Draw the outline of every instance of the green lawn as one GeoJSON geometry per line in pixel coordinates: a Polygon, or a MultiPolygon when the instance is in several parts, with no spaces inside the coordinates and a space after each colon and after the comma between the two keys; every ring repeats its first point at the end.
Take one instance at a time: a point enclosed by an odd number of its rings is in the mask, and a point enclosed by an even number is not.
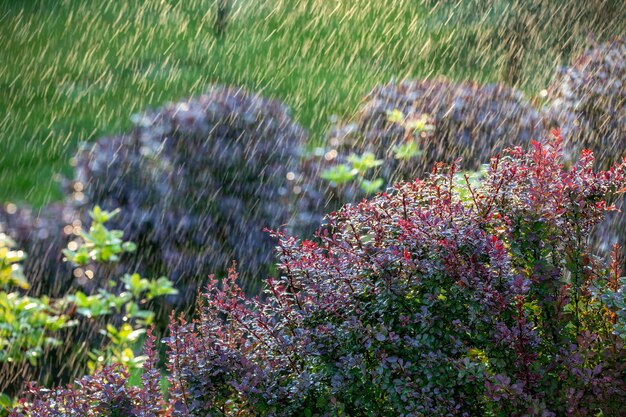
{"type": "Polygon", "coordinates": [[[151,106],[202,92],[212,82],[239,85],[285,101],[293,110],[294,117],[311,131],[313,141],[321,140],[332,115],[347,117],[355,110],[361,97],[377,84],[396,78],[444,76],[488,82],[511,79],[531,97],[544,87],[558,64],[583,49],[587,30],[594,30],[601,39],[623,32],[626,16],[622,0],[573,1],[561,8],[561,0],[467,0],[461,1],[401,0],[236,0],[225,38],[217,41],[213,34],[214,0],[45,0],[0,0],[0,200],[26,201],[38,205],[59,197],[54,174],[69,172],[69,162],[77,143],[130,128],[130,114],[151,106]],[[512,51],[523,45],[522,59],[515,61],[512,51]],[[586,4],[581,11],[572,4],[586,4]]]}

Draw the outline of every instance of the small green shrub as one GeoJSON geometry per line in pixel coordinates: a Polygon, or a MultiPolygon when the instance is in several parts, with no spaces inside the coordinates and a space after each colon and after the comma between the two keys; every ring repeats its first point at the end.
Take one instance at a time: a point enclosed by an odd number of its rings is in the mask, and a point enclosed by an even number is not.
{"type": "MultiPolygon", "coordinates": [[[[114,363],[121,364],[131,372],[141,368],[145,356],[135,357],[133,349],[145,333],[147,327],[153,323],[155,312],[142,308],[158,297],[178,294],[172,283],[165,277],[149,280],[135,273],[125,275],[118,280],[110,280],[106,288],[99,288],[96,293],[89,295],[79,291],[65,297],[76,308],[76,312],[88,319],[95,319],[106,316],[123,320],[120,324],[110,319],[98,332],[106,337],[101,346],[95,347],[89,352],[89,369],[93,372],[99,367],[114,363]]],[[[110,262],[117,263],[123,253],[136,251],[135,243],[122,240],[123,232],[119,230],[108,230],[105,225],[118,214],[119,210],[108,212],[97,206],[89,213],[92,221],[88,232],[80,231],[78,240],[69,242],[73,249],[67,248],[63,252],[68,261],[80,268],[85,268],[85,274],[89,274],[89,267],[95,264],[110,262]]]]}
{"type": "Polygon", "coordinates": [[[18,289],[24,290],[29,288],[29,284],[25,277],[20,263],[26,256],[24,252],[14,248],[15,244],[9,237],[0,232],[0,363],[6,362],[10,363],[28,361],[34,366],[47,348],[57,346],[63,342],[55,337],[55,333],[62,328],[71,324],[66,315],[62,313],[56,300],[52,300],[47,297],[36,298],[23,295],[18,289]]]}
{"type": "Polygon", "coordinates": [[[25,295],[19,290],[27,290],[30,286],[23,272],[21,262],[25,259],[26,255],[23,251],[16,249],[13,240],[4,233],[0,233],[0,374],[2,378],[0,385],[0,415],[5,416],[12,403],[11,396],[3,391],[18,378],[21,364],[36,366],[45,352],[64,343],[58,336],[60,330],[74,324],[62,310],[56,301],[46,297],[37,298],[25,295]]]}
{"type": "MultiPolygon", "coordinates": [[[[3,376],[0,386],[0,416],[12,396],[20,393],[25,387],[24,383],[29,379],[36,379],[45,383],[51,383],[49,376],[54,375],[54,383],[62,382],[63,374],[53,372],[60,367],[70,376],[81,374],[86,370],[94,372],[113,363],[122,364],[128,371],[136,373],[142,366],[146,356],[136,356],[135,352],[140,345],[147,328],[154,321],[154,312],[145,307],[156,298],[176,294],[171,281],[164,277],[148,280],[137,274],[126,274],[118,280],[112,280],[91,295],[77,289],[58,299],[45,296],[33,297],[22,294],[19,290],[27,290],[29,286],[20,263],[26,256],[22,251],[13,249],[14,243],[6,234],[0,234],[0,371],[3,376]]],[[[96,206],[90,213],[92,220],[89,231],[77,231],[77,239],[70,241],[63,253],[76,269],[82,268],[80,274],[92,278],[97,265],[117,262],[123,253],[135,251],[134,243],[122,241],[122,231],[109,229],[105,226],[119,211],[107,212],[96,206]]]]}
{"type": "MultiPolygon", "coordinates": [[[[345,189],[354,179],[363,195],[370,195],[380,191],[385,182],[383,178],[377,177],[366,179],[367,172],[382,166],[386,161],[377,158],[372,152],[365,152],[361,156],[353,153],[348,156],[339,155],[335,158],[334,165],[321,172],[320,177],[325,180],[329,181],[336,187],[344,187],[339,191],[343,197],[349,192],[345,189]]],[[[389,121],[402,127],[405,131],[404,140],[392,147],[394,159],[408,163],[414,158],[421,156],[423,152],[419,147],[419,136],[426,136],[434,129],[427,116],[423,115],[421,117],[408,119],[399,110],[394,110],[387,113],[389,121]]],[[[388,168],[384,167],[376,171],[388,172],[388,168]]]]}

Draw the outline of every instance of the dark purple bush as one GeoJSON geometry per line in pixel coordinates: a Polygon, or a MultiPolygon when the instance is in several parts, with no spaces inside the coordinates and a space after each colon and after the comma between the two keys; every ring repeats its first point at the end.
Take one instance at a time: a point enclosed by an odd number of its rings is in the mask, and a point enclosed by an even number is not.
{"type": "Polygon", "coordinates": [[[199,97],[168,105],[135,118],[136,128],[128,135],[104,138],[80,152],[76,157],[75,202],[89,206],[99,204],[105,209],[121,208],[122,214],[114,226],[125,231],[125,237],[139,244],[136,260],[145,266],[139,270],[153,270],[181,283],[183,297],[196,291],[195,283],[217,269],[226,269],[231,259],[237,259],[246,278],[267,273],[274,244],[263,231],[264,227],[279,227],[289,221],[292,197],[287,186],[287,174],[296,169],[306,136],[302,128],[293,122],[282,104],[233,88],[215,87],[199,97]]]}
{"type": "MultiPolygon", "coordinates": [[[[318,224],[322,213],[339,208],[343,203],[356,202],[366,196],[355,183],[336,186],[319,178],[322,170],[344,163],[349,155],[371,152],[385,163],[371,173],[371,177],[381,177],[388,187],[397,181],[409,181],[426,174],[436,161],[451,163],[461,156],[460,169],[474,170],[489,162],[489,158],[513,142],[524,145],[545,133],[539,112],[517,90],[498,84],[482,85],[472,82],[456,83],[444,78],[437,78],[432,80],[410,80],[378,86],[368,95],[352,122],[336,124],[329,132],[326,149],[318,155],[312,155],[304,162],[298,179],[303,198],[300,202],[299,212],[318,214],[318,224]],[[398,111],[408,120],[418,119],[424,115],[434,127],[433,132],[424,132],[413,137],[403,124],[389,120],[389,112],[398,111]],[[394,146],[404,144],[408,140],[416,140],[420,155],[406,160],[396,159],[394,146]]],[[[298,230],[309,231],[305,226],[298,230]]]]}
{"type": "Polygon", "coordinates": [[[596,156],[596,162],[603,167],[608,167],[615,161],[626,155],[626,38],[622,37],[606,43],[594,45],[574,60],[570,66],[561,68],[552,81],[549,90],[550,103],[547,108],[547,116],[553,124],[559,125],[566,140],[565,146],[574,156],[585,148],[591,149],[596,156]]]}
{"type": "Polygon", "coordinates": [[[388,181],[412,179],[427,173],[435,162],[453,163],[456,158],[462,157],[461,169],[477,169],[482,163],[488,163],[491,156],[505,148],[513,137],[519,144],[526,144],[542,134],[540,115],[524,98],[520,91],[498,84],[482,85],[471,82],[454,83],[444,78],[415,81],[410,80],[378,86],[366,98],[353,123],[336,126],[329,135],[329,145],[339,151],[346,150],[353,152],[370,151],[389,162],[385,166],[387,171],[382,174],[388,181]],[[388,112],[398,110],[408,119],[427,115],[434,126],[434,133],[417,138],[422,156],[399,168],[394,167],[393,146],[405,139],[405,130],[400,124],[389,121],[388,112]]]}

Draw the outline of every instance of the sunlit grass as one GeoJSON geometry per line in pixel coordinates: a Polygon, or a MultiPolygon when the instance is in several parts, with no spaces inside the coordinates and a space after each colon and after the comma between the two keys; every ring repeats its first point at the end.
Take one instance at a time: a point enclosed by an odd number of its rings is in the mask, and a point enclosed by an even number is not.
{"type": "MultiPolygon", "coordinates": [[[[85,0],[34,1],[0,0],[0,200],[27,201],[38,205],[60,196],[54,174],[69,172],[69,160],[78,142],[129,129],[131,114],[164,102],[200,93],[213,83],[238,85],[284,101],[293,109],[294,117],[310,130],[312,141],[321,141],[331,116],[347,117],[355,110],[361,97],[377,84],[394,78],[448,76],[457,79],[472,79],[482,82],[507,81],[511,43],[503,42],[517,31],[526,32],[519,40],[525,47],[515,83],[531,96],[544,87],[558,64],[583,49],[587,29],[600,24],[588,20],[589,11],[582,11],[571,25],[564,24],[560,7],[531,9],[539,18],[534,26],[530,19],[520,26],[503,25],[503,16],[515,16],[520,0],[507,0],[449,2],[426,0],[241,0],[234,2],[225,38],[217,40],[213,34],[214,0],[115,1],[85,0]]],[[[620,2],[602,1],[613,7],[601,37],[622,32],[625,20],[620,2]]]]}

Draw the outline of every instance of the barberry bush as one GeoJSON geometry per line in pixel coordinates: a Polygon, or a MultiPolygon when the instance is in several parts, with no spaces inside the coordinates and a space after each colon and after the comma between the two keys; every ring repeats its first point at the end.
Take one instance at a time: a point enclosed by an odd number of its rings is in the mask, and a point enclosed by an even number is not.
{"type": "MultiPolygon", "coordinates": [[[[436,164],[430,176],[394,187],[368,201],[346,206],[326,217],[328,225],[312,240],[301,240],[277,231],[280,277],[268,280],[265,297],[247,298],[238,285],[235,267],[221,282],[212,278],[192,320],[172,319],[168,343],[169,408],[158,405],[152,415],[193,416],[256,415],[283,416],[622,416],[626,411],[626,350],[624,346],[624,279],[620,277],[619,263],[607,264],[589,250],[588,240],[591,230],[626,186],[626,161],[600,173],[592,170],[593,154],[584,151],[579,161],[566,171],[561,164],[561,138],[544,143],[533,142],[528,152],[518,147],[492,159],[482,178],[460,176],[455,165],[436,164]]],[[[58,396],[40,392],[13,416],[47,415],[59,402],[58,396]]],[[[63,393],[62,398],[94,398],[81,384],[63,393]]],[[[150,404],[162,404],[156,394],[150,404]]]]}

